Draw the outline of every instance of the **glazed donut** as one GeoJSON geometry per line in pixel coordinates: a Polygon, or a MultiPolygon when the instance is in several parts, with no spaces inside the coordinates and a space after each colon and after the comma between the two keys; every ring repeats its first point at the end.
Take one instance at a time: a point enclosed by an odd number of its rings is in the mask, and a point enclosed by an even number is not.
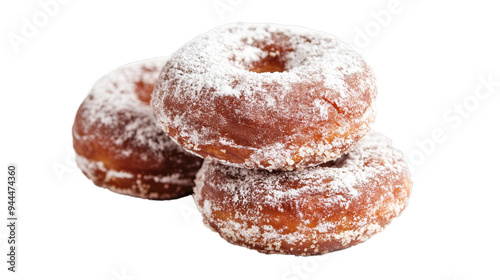
{"type": "Polygon", "coordinates": [[[186,152],[166,136],[158,124],[149,102],[153,88],[161,68],[165,64],[166,58],[158,58],[131,64],[119,68],[102,78],[94,85],[89,94],[78,109],[73,127],[73,144],[76,154],[77,164],[86,176],[97,185],[118,193],[125,194],[136,197],[159,200],[176,198],[190,194],[194,185],[193,179],[202,162],[201,158],[196,157],[186,152]]]}
{"type": "Polygon", "coordinates": [[[231,243],[247,247],[265,253],[275,253],[299,255],[316,255],[346,248],[364,241],[382,229],[405,208],[410,193],[411,185],[408,169],[400,153],[391,147],[390,140],[375,132],[371,132],[359,141],[354,150],[335,161],[299,171],[282,171],[250,170],[222,165],[210,160],[205,161],[197,176],[194,198],[206,225],[231,243]]]}
{"type": "Polygon", "coordinates": [[[357,141],[369,131],[369,125],[374,119],[375,80],[371,70],[360,56],[348,46],[332,35],[297,27],[267,24],[240,24],[222,26],[192,40],[175,52],[164,67],[152,96],[152,105],[165,132],[175,141],[190,152],[225,164],[253,169],[284,170],[300,169],[336,159],[350,150],[357,141]]]}

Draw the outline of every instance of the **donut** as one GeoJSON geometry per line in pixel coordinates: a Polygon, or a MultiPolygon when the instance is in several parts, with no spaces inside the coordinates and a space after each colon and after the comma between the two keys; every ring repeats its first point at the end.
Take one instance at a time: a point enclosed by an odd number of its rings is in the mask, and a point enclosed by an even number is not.
{"type": "Polygon", "coordinates": [[[129,64],[115,70],[103,77],[94,85],[89,94],[78,109],[74,122],[72,133],[77,165],[89,179],[93,181],[95,185],[106,188],[114,192],[142,198],[161,200],[178,198],[192,193],[195,174],[201,166],[202,159],[186,152],[176,144],[166,135],[158,124],[150,102],[151,94],[160,71],[167,58],[158,58],[129,64]]]}
{"type": "Polygon", "coordinates": [[[226,164],[250,169],[289,170],[300,169],[336,159],[353,148],[354,144],[369,131],[369,125],[374,119],[375,80],[372,71],[362,58],[351,48],[332,35],[303,28],[271,24],[249,24],[239,23],[222,26],[192,40],[175,52],[167,62],[161,73],[152,97],[152,105],[162,127],[169,136],[181,146],[194,154],[226,164]]]}
{"type": "Polygon", "coordinates": [[[202,214],[204,223],[230,243],[254,249],[264,253],[274,253],[298,255],[316,255],[346,248],[362,242],[381,230],[405,208],[410,193],[411,183],[408,170],[400,152],[392,148],[390,140],[375,132],[369,132],[356,146],[351,152],[336,160],[303,170],[283,171],[252,170],[222,165],[212,160],[205,160],[195,180],[194,200],[202,214]]]}

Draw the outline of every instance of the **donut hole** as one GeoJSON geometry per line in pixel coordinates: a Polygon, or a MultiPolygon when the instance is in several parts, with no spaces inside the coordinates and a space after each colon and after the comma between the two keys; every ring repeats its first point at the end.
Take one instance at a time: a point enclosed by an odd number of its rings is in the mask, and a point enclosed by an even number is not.
{"type": "Polygon", "coordinates": [[[286,55],[294,50],[287,43],[289,40],[282,35],[275,34],[274,38],[271,41],[273,42],[264,42],[262,41],[253,43],[253,47],[260,49],[262,58],[250,64],[248,68],[249,71],[257,73],[267,73],[284,72],[288,70],[287,63],[286,55]]]}
{"type": "Polygon", "coordinates": [[[134,83],[135,87],[135,92],[139,100],[145,103],[150,104],[151,96],[154,89],[155,83],[156,82],[158,69],[154,67],[143,66],[141,69],[142,72],[138,78],[137,77],[134,83]]]}
{"type": "Polygon", "coordinates": [[[150,103],[151,95],[153,91],[154,87],[154,84],[143,82],[145,81],[142,80],[135,82],[135,92],[139,100],[140,100],[145,103],[149,104],[150,103]]]}
{"type": "Polygon", "coordinates": [[[253,63],[249,69],[248,70],[252,72],[261,73],[266,73],[283,72],[287,71],[285,62],[280,54],[280,51],[272,51],[267,53],[269,54],[263,59],[253,63]]]}

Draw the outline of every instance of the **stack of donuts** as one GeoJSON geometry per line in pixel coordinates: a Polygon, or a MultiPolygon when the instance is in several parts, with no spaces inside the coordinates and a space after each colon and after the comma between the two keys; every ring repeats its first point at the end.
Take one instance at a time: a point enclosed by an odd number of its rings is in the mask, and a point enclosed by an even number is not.
{"type": "Polygon", "coordinates": [[[247,24],[239,23],[219,27],[188,42],[169,57],[144,61],[119,68],[97,82],[78,111],[73,128],[74,147],[77,155],[77,162],[85,175],[98,185],[119,193],[150,199],[173,199],[194,193],[193,197],[206,225],[231,243],[264,252],[299,255],[316,255],[346,248],[364,241],[382,229],[406,207],[411,187],[408,169],[400,152],[392,148],[390,140],[369,128],[375,117],[374,103],[377,93],[373,71],[354,50],[332,35],[303,28],[271,24],[247,24]]]}

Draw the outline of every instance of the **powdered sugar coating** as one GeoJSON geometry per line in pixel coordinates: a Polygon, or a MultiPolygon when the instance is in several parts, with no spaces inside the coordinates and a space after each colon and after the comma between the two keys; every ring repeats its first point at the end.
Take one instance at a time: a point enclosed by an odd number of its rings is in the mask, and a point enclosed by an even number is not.
{"type": "Polygon", "coordinates": [[[97,141],[98,135],[89,132],[96,129],[102,131],[106,130],[113,131],[120,129],[119,133],[111,133],[108,146],[116,157],[124,160],[131,156],[136,156],[133,151],[138,149],[147,151],[139,155],[144,162],[159,161],[164,160],[164,149],[179,149],[176,144],[166,137],[157,122],[153,111],[149,103],[139,100],[135,84],[139,82],[146,84],[155,84],[161,69],[168,58],[158,58],[125,65],[113,71],[96,82],[91,91],[80,107],[78,117],[83,120],[79,126],[79,131],[73,130],[74,138],[84,141],[97,141]]]}
{"type": "Polygon", "coordinates": [[[82,156],[76,155],[76,161],[78,166],[82,171],[86,177],[96,184],[117,193],[146,199],[159,200],[171,199],[181,197],[190,194],[193,182],[192,178],[187,178],[179,173],[167,174],[143,174],[134,172],[130,172],[123,170],[119,171],[107,168],[104,162],[100,161],[92,161],[82,156]]]}
{"type": "Polygon", "coordinates": [[[230,242],[268,253],[279,253],[301,255],[319,254],[345,248],[364,241],[384,227],[405,208],[411,187],[408,170],[400,152],[392,148],[388,139],[377,133],[371,132],[356,145],[353,151],[336,161],[300,171],[278,172],[270,172],[262,170],[251,170],[221,165],[211,161],[205,161],[197,176],[194,199],[204,218],[204,223],[230,242]]]}
{"type": "Polygon", "coordinates": [[[77,163],[84,173],[88,177],[97,185],[106,187],[117,192],[130,194],[135,192],[135,196],[153,199],[164,199],[177,197],[191,193],[194,184],[193,180],[202,160],[188,153],[176,144],[166,135],[158,124],[154,113],[150,105],[149,100],[160,71],[167,58],[157,58],[125,65],[113,71],[96,82],[89,94],[78,110],[73,128],[73,135],[74,147],[79,159],[77,163]],[[171,178],[179,178],[172,182],[171,178]],[[176,191],[176,187],[183,190],[176,191]]]}
{"type": "Polygon", "coordinates": [[[268,24],[232,24],[217,28],[192,40],[173,54],[164,67],[152,97],[152,104],[163,128],[175,141],[191,152],[226,164],[254,169],[283,170],[299,169],[335,159],[352,148],[356,141],[369,131],[369,125],[374,119],[375,80],[370,69],[361,57],[348,46],[332,35],[297,27],[268,24]],[[256,72],[269,70],[274,72],[256,72]]]}

